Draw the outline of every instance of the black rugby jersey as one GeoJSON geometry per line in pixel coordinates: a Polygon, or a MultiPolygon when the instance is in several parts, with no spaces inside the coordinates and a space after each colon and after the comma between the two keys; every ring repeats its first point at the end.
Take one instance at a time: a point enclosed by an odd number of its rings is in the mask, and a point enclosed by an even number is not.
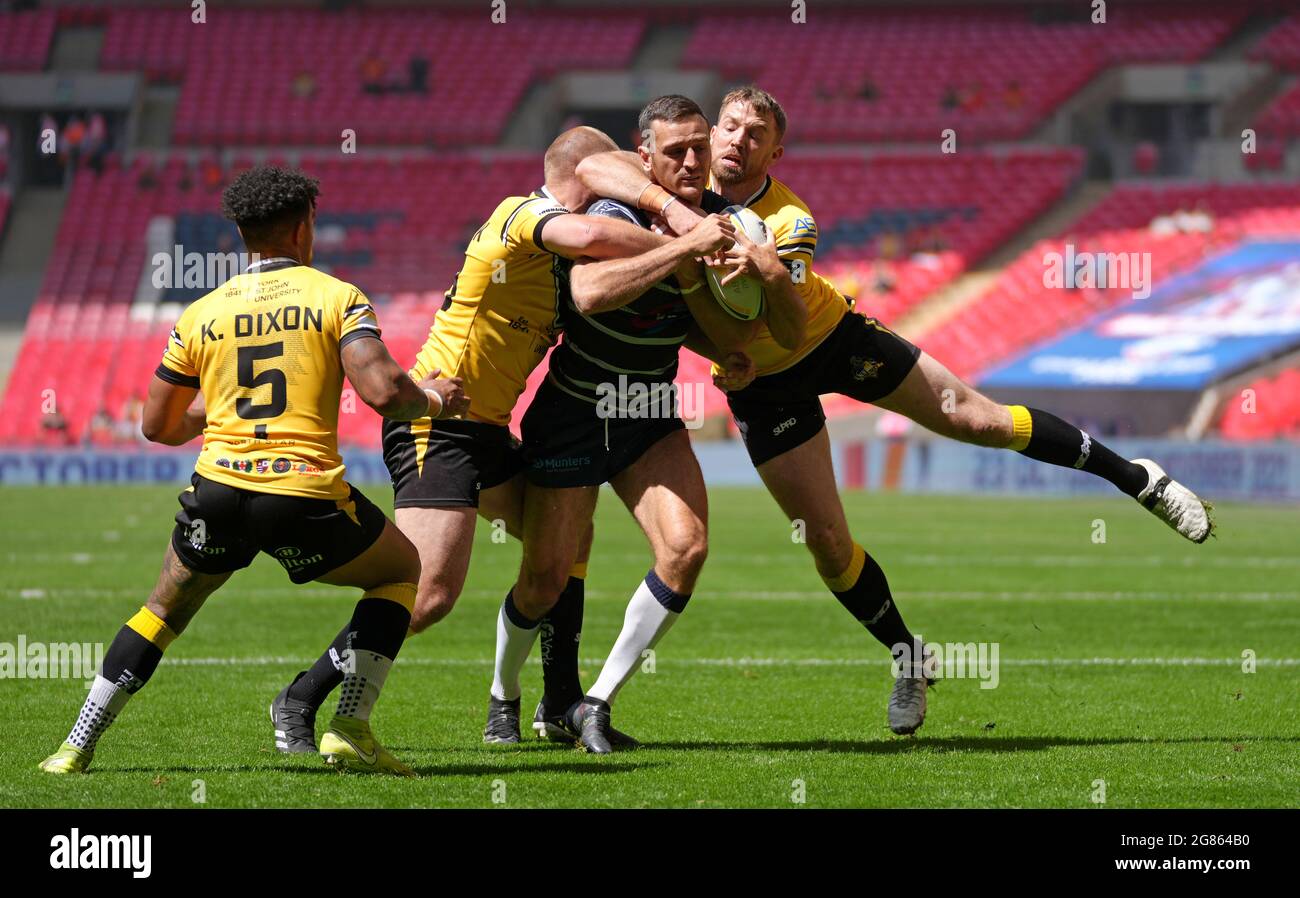
{"type": "MultiPolygon", "coordinates": [[[[678,365],[678,353],[694,321],[675,277],[671,276],[621,308],[590,315],[581,314],[572,300],[569,277],[573,262],[558,257],[555,262],[562,293],[561,312],[563,339],[552,353],[549,370],[552,381],[564,391],[597,404],[602,384],[665,384],[674,381],[678,365]]],[[[647,215],[613,199],[601,199],[592,204],[586,214],[625,219],[648,229],[650,225],[647,215]]],[[[702,201],[706,212],[720,212],[727,204],[720,196],[706,192],[702,201]]]]}

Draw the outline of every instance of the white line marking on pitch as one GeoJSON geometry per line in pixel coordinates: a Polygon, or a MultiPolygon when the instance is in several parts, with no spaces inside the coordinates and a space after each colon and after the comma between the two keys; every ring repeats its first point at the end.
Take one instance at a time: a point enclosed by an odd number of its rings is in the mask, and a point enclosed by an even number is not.
{"type": "MultiPolygon", "coordinates": [[[[998,660],[1001,665],[1032,667],[1100,667],[1121,666],[1144,667],[1203,667],[1240,666],[1242,658],[1175,657],[1125,658],[1100,657],[1086,658],[1002,658],[998,660]]],[[[750,657],[730,658],[676,658],[661,658],[668,665],[722,667],[783,667],[888,666],[891,662],[883,659],[789,658],[750,657]]],[[[267,666],[309,664],[313,659],[282,656],[256,656],[247,658],[221,657],[165,658],[163,663],[184,666],[267,666]]],[[[463,666],[490,667],[494,662],[489,658],[399,658],[396,663],[400,665],[431,666],[463,666]]],[[[1259,658],[1254,662],[1261,667],[1300,667],[1300,658],[1259,658]]],[[[605,659],[585,658],[580,663],[588,665],[601,665],[605,659]]],[[[540,664],[540,659],[528,659],[528,664],[540,664]]]]}
{"type": "MultiPolygon", "coordinates": [[[[1237,601],[1300,601],[1300,591],[1101,591],[907,590],[894,592],[897,598],[912,600],[997,601],[1237,601]]],[[[0,592],[5,598],[32,599],[135,597],[141,592],[133,588],[107,589],[79,588],[3,588],[0,592]]],[[[699,590],[701,598],[748,601],[828,600],[826,590],[714,590],[699,590]]],[[[228,589],[228,593],[254,597],[284,596],[350,598],[355,594],[343,588],[301,587],[273,587],[241,588],[237,586],[228,589]]],[[[606,589],[588,589],[585,596],[596,599],[626,599],[626,592],[606,589]]],[[[500,598],[501,591],[477,588],[463,590],[463,598],[500,598]]]]}

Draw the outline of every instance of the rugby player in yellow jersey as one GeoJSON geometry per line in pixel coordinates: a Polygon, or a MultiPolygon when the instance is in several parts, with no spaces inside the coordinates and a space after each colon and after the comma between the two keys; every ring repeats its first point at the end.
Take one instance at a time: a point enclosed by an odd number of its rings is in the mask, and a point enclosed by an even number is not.
{"type": "Polygon", "coordinates": [[[351,635],[341,697],[319,751],[328,763],[348,769],[410,775],[412,771],[377,743],[368,719],[405,637],[415,599],[420,560],[413,545],[362,493],[347,483],[337,444],[339,401],[345,373],[362,399],[383,416],[399,420],[460,413],[467,403],[456,381],[429,376],[418,385],[392,358],[382,342],[373,309],[358,288],[311,268],[317,183],[300,172],[260,166],[238,176],[223,193],[223,214],[235,221],[249,250],[259,261],[189,306],[179,319],[150,385],[141,428],[150,441],[177,446],[204,435],[191,484],[179,497],[181,507],[158,581],[145,605],[122,627],[110,647],[66,743],[40,767],[50,773],[80,773],[89,768],[99,737],[150,678],[170,643],[185,630],[208,596],[262,552],[276,558],[294,584],[315,581],[364,590],[347,628],[351,635]]]}
{"type": "MultiPolygon", "coordinates": [[[[745,205],[766,219],[777,250],[807,308],[801,338],[793,341],[769,319],[748,348],[759,375],[746,389],[728,393],[728,403],[759,475],[788,518],[806,522],[806,543],[822,580],[849,612],[898,657],[905,659],[888,703],[888,721],[896,734],[913,733],[924,722],[927,680],[922,674],[922,650],[904,624],[879,565],[853,540],[837,491],[819,394],[838,393],[903,414],[941,436],[989,447],[1008,448],[1045,463],[1077,468],[1107,479],[1191,541],[1202,543],[1213,529],[1204,502],[1148,459],[1125,460],[1079,429],[1045,411],[995,403],[956,377],[946,367],[872,318],[853,312],[851,302],[811,269],[819,231],[809,207],[768,171],[783,156],[787,119],[779,103],[767,92],[749,85],[726,94],[712,135],[712,187],[729,202],[745,205]]],[[[592,190],[661,215],[672,230],[684,234],[700,222],[703,211],[652,186],[631,154],[606,153],[583,161],[577,174],[592,190]]],[[[737,234],[737,245],[729,254],[737,270],[772,281],[772,253],[737,234]]]]}
{"type": "MultiPolygon", "coordinates": [[[[385,459],[393,480],[396,524],[419,550],[422,568],[410,629],[417,633],[448,615],[462,590],[469,566],[477,513],[489,521],[502,521],[508,534],[520,536],[523,494],[522,463],[507,424],[528,377],[557,338],[560,289],[556,274],[559,259],[602,258],[640,253],[670,240],[632,224],[580,214],[595,197],[573,177],[577,163],[588,154],[615,149],[617,144],[597,128],[579,127],[563,132],[544,154],[544,186],[529,195],[505,198],[469,241],[464,261],[410,373],[420,379],[437,370],[457,378],[470,398],[469,412],[454,420],[388,421],[382,430],[385,459]]],[[[581,695],[577,662],[589,528],[579,557],[568,572],[564,595],[546,621],[543,649],[544,696],[535,715],[533,728],[554,738],[565,738],[561,729],[546,726],[581,695]]],[[[342,677],[337,659],[348,636],[346,628],[309,670],[303,672],[274,700],[275,727],[285,734],[281,751],[313,751],[315,712],[342,677]]],[[[484,734],[488,742],[519,742],[518,722],[513,728],[484,734]]],[[[512,695],[517,722],[519,694],[512,695]]]]}

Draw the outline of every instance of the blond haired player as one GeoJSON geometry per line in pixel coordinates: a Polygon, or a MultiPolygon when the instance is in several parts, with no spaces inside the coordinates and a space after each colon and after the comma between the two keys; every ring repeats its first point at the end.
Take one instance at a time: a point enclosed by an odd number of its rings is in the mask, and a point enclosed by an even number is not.
{"type": "MultiPolygon", "coordinates": [[[[810,208],[768,170],[783,156],[787,120],[781,105],[767,92],[752,86],[733,90],[724,97],[717,124],[710,131],[713,157],[711,187],[729,202],[745,205],[764,218],[807,312],[801,334],[793,342],[769,320],[748,348],[759,374],[748,388],[728,393],[729,405],[752,461],[768,489],[789,518],[806,522],[806,544],[828,589],[884,645],[915,663],[902,665],[887,708],[890,727],[899,734],[913,733],[925,720],[927,680],[921,675],[922,650],[901,619],[882,569],[852,537],[837,491],[819,394],[840,393],[905,415],[940,435],[984,446],[1012,449],[1038,461],[1081,469],[1110,481],[1188,539],[1202,543],[1212,530],[1204,503],[1150,460],[1126,461],[1082,431],[1046,411],[997,404],[960,380],[940,363],[872,318],[853,312],[852,303],[812,269],[819,233],[810,208]]],[[[659,213],[677,234],[693,229],[702,212],[652,186],[629,153],[594,156],[580,164],[577,175],[594,191],[659,213]]],[[[729,255],[737,270],[770,280],[770,254],[738,234],[736,247],[729,255]]]]}
{"type": "Polygon", "coordinates": [[[329,763],[353,769],[410,775],[411,770],[380,746],[370,731],[369,715],[404,640],[415,599],[420,560],[409,540],[358,490],[347,483],[337,444],[339,401],[345,373],[363,400],[387,418],[399,419],[456,414],[466,403],[455,380],[412,380],[388,354],[368,299],[353,286],[311,268],[317,182],[296,171],[261,166],[239,175],[223,194],[223,212],[236,223],[249,250],[260,258],[244,272],[190,305],[177,322],[151,384],[141,426],[145,436],[154,442],[180,446],[202,433],[204,439],[190,487],[179,496],[181,507],[157,584],[145,605],[123,626],[109,648],[74,727],[59,750],[40,765],[48,773],[85,773],[103,732],[153,674],[164,652],[214,591],[263,551],[278,560],[293,583],[319,582],[363,589],[347,629],[351,634],[341,699],[319,751],[329,763]]]}

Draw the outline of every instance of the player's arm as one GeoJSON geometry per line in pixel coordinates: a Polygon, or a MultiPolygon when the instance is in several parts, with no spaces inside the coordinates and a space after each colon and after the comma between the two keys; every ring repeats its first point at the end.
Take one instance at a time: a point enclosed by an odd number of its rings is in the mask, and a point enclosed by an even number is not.
{"type": "Polygon", "coordinates": [[[703,210],[680,199],[663,187],[652,183],[636,153],[627,151],[607,151],[588,156],[579,163],[575,173],[580,182],[598,196],[608,197],[662,217],[675,234],[685,234],[692,230],[706,214],[703,210]]]}
{"type": "Polygon", "coordinates": [[[744,389],[756,378],[757,371],[752,359],[744,352],[723,353],[707,336],[697,324],[693,324],[684,342],[684,347],[717,364],[712,379],[715,387],[725,392],[744,389]]]}
{"type": "Polygon", "coordinates": [[[689,270],[678,269],[678,280],[683,290],[683,297],[696,323],[710,343],[717,349],[718,355],[713,357],[715,361],[723,361],[727,357],[742,350],[755,337],[759,321],[742,321],[725,312],[704,283],[702,267],[699,263],[692,263],[689,270]]]}
{"type": "Polygon", "coordinates": [[[672,238],[653,232],[627,221],[621,221],[606,217],[570,213],[548,217],[542,222],[538,234],[541,248],[570,259],[588,258],[600,260],[640,255],[667,244],[672,238]]]}
{"type": "Polygon", "coordinates": [[[377,336],[359,336],[346,342],[339,351],[344,371],[360,398],[382,416],[397,420],[411,420],[424,417],[449,418],[463,413],[469,408],[469,398],[465,396],[461,378],[437,378],[438,371],[433,372],[418,384],[394,360],[383,342],[377,336]]]}
{"type": "Polygon", "coordinates": [[[170,333],[164,353],[149,385],[141,421],[141,433],[148,441],[174,446],[183,445],[201,434],[206,426],[206,411],[199,392],[200,380],[195,358],[191,354],[184,335],[190,332],[190,314],[187,309],[170,333]]]}
{"type": "Polygon", "coordinates": [[[170,446],[182,446],[201,435],[207,423],[205,405],[197,386],[171,382],[156,374],[150,383],[141,421],[141,431],[146,440],[170,446]]]}
{"type": "Polygon", "coordinates": [[[807,306],[795,287],[790,273],[777,252],[775,233],[769,227],[767,241],[763,244],[756,244],[742,231],[736,232],[736,243],[726,254],[726,261],[736,267],[720,281],[724,285],[743,275],[755,276],[762,282],[767,300],[763,317],[775,341],[785,349],[794,349],[801,346],[805,337],[808,317],[807,306]]]}
{"type": "Polygon", "coordinates": [[[600,261],[585,261],[574,265],[570,275],[570,286],[573,302],[580,312],[588,315],[619,308],[638,298],[656,284],[675,272],[685,260],[714,253],[731,242],[734,236],[734,227],[725,216],[711,216],[706,222],[689,233],[670,240],[657,248],[633,257],[600,261]]]}

